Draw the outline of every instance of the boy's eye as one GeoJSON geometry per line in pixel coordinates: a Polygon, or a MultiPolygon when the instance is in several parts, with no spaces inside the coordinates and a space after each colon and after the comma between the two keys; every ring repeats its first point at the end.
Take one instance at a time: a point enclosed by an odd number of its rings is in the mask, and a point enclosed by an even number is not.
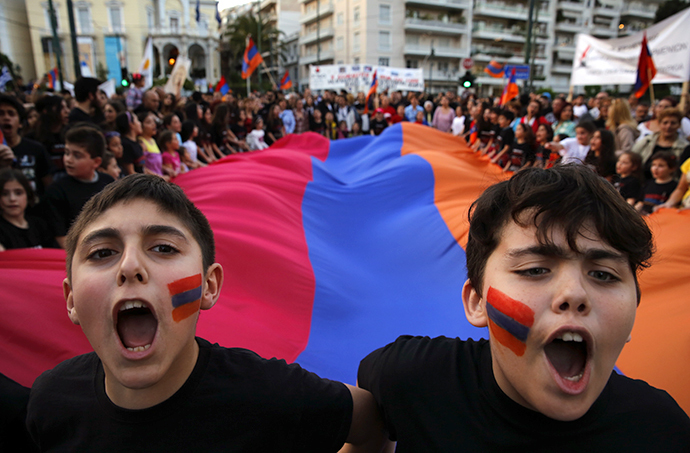
{"type": "Polygon", "coordinates": [[[605,282],[618,281],[619,279],[611,273],[603,271],[592,271],[588,274],[598,280],[605,282]]]}
{"type": "Polygon", "coordinates": [[[114,250],[108,249],[99,249],[89,254],[87,258],[90,260],[95,260],[104,259],[114,255],[116,253],[114,250]]]}
{"type": "Polygon", "coordinates": [[[165,254],[170,254],[179,252],[178,251],[178,250],[172,246],[167,244],[161,244],[154,246],[152,249],[153,251],[165,254]]]}
{"type": "Polygon", "coordinates": [[[521,270],[517,272],[518,274],[526,276],[531,277],[539,276],[547,274],[549,270],[545,268],[531,268],[529,269],[521,270]]]}

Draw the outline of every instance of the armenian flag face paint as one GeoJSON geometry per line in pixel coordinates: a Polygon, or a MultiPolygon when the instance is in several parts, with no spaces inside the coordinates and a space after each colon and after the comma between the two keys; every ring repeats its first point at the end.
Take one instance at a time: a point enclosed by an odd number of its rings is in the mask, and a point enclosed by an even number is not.
{"type": "Polygon", "coordinates": [[[492,338],[511,350],[518,356],[522,356],[525,352],[527,338],[534,321],[534,311],[528,306],[518,301],[511,298],[493,287],[489,287],[486,298],[486,308],[489,319],[489,327],[491,332],[492,338]]]}
{"type": "Polygon", "coordinates": [[[202,278],[201,274],[198,274],[180,279],[168,284],[168,288],[172,299],[173,310],[172,314],[174,322],[179,322],[199,311],[200,307],[200,301],[202,293],[202,278]]]}

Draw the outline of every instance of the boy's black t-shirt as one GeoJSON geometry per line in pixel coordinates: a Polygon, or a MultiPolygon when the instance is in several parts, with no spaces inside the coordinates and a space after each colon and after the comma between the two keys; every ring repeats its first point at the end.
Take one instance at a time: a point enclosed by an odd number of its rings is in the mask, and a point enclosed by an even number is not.
{"type": "Polygon", "coordinates": [[[370,131],[374,131],[374,135],[379,135],[388,127],[388,123],[385,119],[381,120],[380,121],[375,118],[373,118],[370,122],[370,131]]]}
{"type": "Polygon", "coordinates": [[[59,248],[50,229],[44,220],[40,218],[26,215],[25,218],[28,223],[28,228],[20,228],[7,221],[4,217],[0,216],[0,244],[6,249],[31,248],[59,248]]]}
{"type": "Polygon", "coordinates": [[[135,173],[143,173],[143,166],[145,161],[145,157],[141,146],[138,142],[134,141],[123,135],[122,134],[121,139],[123,150],[122,157],[117,160],[119,166],[124,169],[129,164],[133,164],[135,173]]]}
{"type": "Polygon", "coordinates": [[[501,152],[505,146],[505,145],[509,145],[508,153],[511,152],[515,137],[514,132],[510,126],[501,129],[498,136],[499,140],[499,146],[497,146],[497,152],[501,152]]]}
{"type": "Polygon", "coordinates": [[[652,213],[655,206],[661,205],[667,201],[670,195],[675,189],[678,183],[677,181],[673,180],[659,185],[654,179],[646,183],[640,195],[640,200],[644,203],[643,212],[648,213],[652,213]]]}
{"type": "Polygon", "coordinates": [[[289,365],[283,360],[273,359],[267,360],[246,349],[220,347],[198,338],[199,356],[192,373],[182,387],[169,399],[151,408],[140,410],[123,409],[112,403],[105,392],[103,366],[95,352],[75,357],[42,374],[34,383],[28,405],[27,426],[32,437],[43,451],[144,452],[309,452],[318,453],[338,451],[346,439],[351,425],[353,405],[349,390],[341,383],[322,379],[294,364],[289,365]]]}
{"type": "Polygon", "coordinates": [[[359,386],[371,392],[382,411],[384,422],[392,440],[397,440],[396,453],[453,452],[584,452],[687,452],[690,445],[690,419],[666,392],[654,388],[642,381],[630,379],[613,372],[600,396],[584,416],[571,422],[558,421],[522,406],[507,396],[498,385],[493,374],[490,346],[487,340],[468,340],[403,336],[387,346],[373,352],[361,362],[358,375],[359,386]]]}
{"type": "Polygon", "coordinates": [[[50,173],[52,169],[51,160],[43,145],[36,141],[26,138],[22,138],[19,144],[12,148],[16,158],[16,162],[13,167],[20,169],[27,178],[35,191],[39,196],[43,194],[45,190],[42,179],[50,173]]]}
{"type": "Polygon", "coordinates": [[[614,186],[625,200],[632,199],[637,200],[639,199],[641,188],[641,184],[638,178],[631,175],[622,178],[618,177],[614,182],[614,186]]]}
{"type": "Polygon", "coordinates": [[[0,373],[0,451],[5,452],[30,452],[39,451],[31,440],[25,424],[27,405],[29,399],[30,389],[23,386],[0,373]]]}

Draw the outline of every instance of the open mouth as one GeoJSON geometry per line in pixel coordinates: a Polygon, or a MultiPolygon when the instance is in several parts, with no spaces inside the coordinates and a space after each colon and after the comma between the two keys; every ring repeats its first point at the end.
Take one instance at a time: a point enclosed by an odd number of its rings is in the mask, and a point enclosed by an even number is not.
{"type": "Polygon", "coordinates": [[[141,352],[150,348],[156,334],[158,323],[152,311],[144,303],[137,301],[130,301],[123,304],[120,308],[117,315],[117,332],[124,347],[133,352],[141,352]]]}
{"type": "Polygon", "coordinates": [[[585,372],[588,355],[588,350],[587,343],[579,333],[573,332],[563,332],[544,347],[544,350],[547,358],[559,376],[568,381],[575,383],[581,380],[585,372]]]}

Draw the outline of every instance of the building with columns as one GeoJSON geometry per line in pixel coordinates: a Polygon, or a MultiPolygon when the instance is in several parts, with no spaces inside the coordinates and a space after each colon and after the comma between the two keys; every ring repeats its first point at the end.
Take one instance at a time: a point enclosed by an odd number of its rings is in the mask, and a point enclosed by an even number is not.
{"type": "MultiPolygon", "coordinates": [[[[76,32],[77,50],[81,67],[81,75],[120,80],[122,67],[131,72],[136,72],[142,59],[146,40],[150,35],[153,39],[155,67],[153,76],[158,77],[169,73],[172,68],[171,62],[179,56],[186,56],[192,60],[189,77],[195,80],[212,82],[220,79],[219,40],[219,25],[216,19],[216,2],[212,0],[200,0],[199,5],[199,20],[197,21],[196,0],[74,0],[73,7],[76,32]]],[[[39,76],[48,72],[57,64],[53,44],[48,1],[26,0],[26,8],[36,71],[39,76]]],[[[56,12],[57,28],[62,57],[62,67],[65,80],[72,81],[76,79],[66,3],[64,0],[55,0],[53,4],[56,12]]]]}

